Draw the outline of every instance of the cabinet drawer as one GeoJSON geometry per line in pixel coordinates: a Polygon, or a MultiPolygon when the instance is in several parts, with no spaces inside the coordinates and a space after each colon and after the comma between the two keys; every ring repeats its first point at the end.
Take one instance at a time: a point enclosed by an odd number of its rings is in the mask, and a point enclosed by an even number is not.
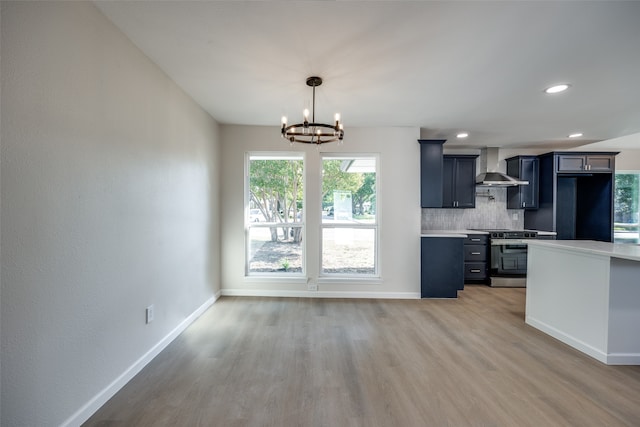
{"type": "Polygon", "coordinates": [[[467,245],[487,245],[488,243],[488,235],[482,234],[469,234],[467,238],[464,240],[464,244],[467,245]]]}
{"type": "Polygon", "coordinates": [[[469,261],[486,262],[487,258],[487,245],[464,245],[464,260],[469,261]]]}
{"type": "Polygon", "coordinates": [[[483,280],[487,278],[487,263],[465,263],[465,269],[464,276],[465,280],[483,280]]]}

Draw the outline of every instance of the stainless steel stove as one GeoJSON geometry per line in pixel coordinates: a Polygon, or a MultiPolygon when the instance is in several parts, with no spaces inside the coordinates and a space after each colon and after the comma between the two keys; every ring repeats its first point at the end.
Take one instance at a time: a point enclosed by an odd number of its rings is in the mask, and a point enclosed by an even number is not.
{"type": "Polygon", "coordinates": [[[490,239],[490,282],[492,287],[526,287],[527,260],[527,246],[526,239],[538,239],[538,232],[529,230],[504,230],[482,230],[489,233],[490,239]]]}

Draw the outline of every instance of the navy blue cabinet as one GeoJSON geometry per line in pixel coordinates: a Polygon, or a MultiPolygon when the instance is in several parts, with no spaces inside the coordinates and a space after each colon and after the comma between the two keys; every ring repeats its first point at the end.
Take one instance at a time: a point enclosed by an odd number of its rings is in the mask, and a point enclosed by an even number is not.
{"type": "Polygon", "coordinates": [[[489,284],[489,236],[486,234],[468,234],[468,236],[464,241],[464,280],[465,284],[489,284]]]}
{"type": "Polygon", "coordinates": [[[615,158],[615,154],[611,153],[558,153],[555,158],[556,171],[559,173],[610,173],[614,172],[615,158]]]}
{"type": "Polygon", "coordinates": [[[417,140],[420,144],[420,174],[421,196],[421,208],[441,208],[443,201],[443,189],[442,185],[443,175],[443,145],[446,140],[417,140]]]}
{"type": "Polygon", "coordinates": [[[475,208],[475,191],[476,163],[477,155],[443,155],[443,145],[447,140],[417,140],[420,144],[420,174],[421,196],[421,207],[426,208],[475,208]]]}
{"type": "Polygon", "coordinates": [[[539,159],[535,156],[516,156],[506,159],[507,175],[529,182],[528,185],[511,186],[507,188],[507,209],[538,209],[538,191],[539,159]]]}
{"type": "Polygon", "coordinates": [[[464,252],[463,248],[464,238],[448,237],[421,237],[421,298],[457,298],[457,291],[463,289],[464,285],[464,252]]]}
{"type": "Polygon", "coordinates": [[[555,231],[559,240],[593,240],[611,242],[613,238],[613,221],[615,156],[618,152],[551,152],[539,156],[539,206],[537,210],[525,211],[524,226],[528,229],[555,231]]]}
{"type": "Polygon", "coordinates": [[[442,208],[475,208],[475,196],[476,186],[475,182],[476,174],[476,163],[477,155],[443,155],[443,178],[442,176],[443,193],[442,208]]]}

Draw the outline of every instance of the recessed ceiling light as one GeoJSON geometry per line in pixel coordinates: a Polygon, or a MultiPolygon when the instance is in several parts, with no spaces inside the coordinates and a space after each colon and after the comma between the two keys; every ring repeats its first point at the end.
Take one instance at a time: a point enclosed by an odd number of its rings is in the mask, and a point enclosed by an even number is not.
{"type": "Polygon", "coordinates": [[[569,135],[569,138],[577,138],[583,136],[583,133],[574,133],[569,135]]]}
{"type": "Polygon", "coordinates": [[[469,134],[465,132],[461,132],[463,133],[459,133],[455,136],[457,136],[457,138],[465,138],[469,136],[469,134]]]}
{"type": "Polygon", "coordinates": [[[559,84],[547,88],[543,91],[548,94],[553,94],[562,92],[568,89],[571,86],[568,84],[559,84]]]}

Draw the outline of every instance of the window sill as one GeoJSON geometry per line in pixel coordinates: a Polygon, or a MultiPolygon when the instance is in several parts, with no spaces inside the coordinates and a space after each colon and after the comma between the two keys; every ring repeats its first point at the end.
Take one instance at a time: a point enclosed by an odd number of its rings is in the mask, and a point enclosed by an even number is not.
{"type": "Polygon", "coordinates": [[[306,276],[297,276],[269,275],[254,275],[250,276],[244,276],[244,283],[276,283],[299,284],[307,284],[309,280],[306,276]]]}
{"type": "Polygon", "coordinates": [[[366,277],[344,276],[338,277],[321,277],[316,280],[318,284],[346,284],[369,285],[379,285],[384,283],[381,277],[366,277]]]}

